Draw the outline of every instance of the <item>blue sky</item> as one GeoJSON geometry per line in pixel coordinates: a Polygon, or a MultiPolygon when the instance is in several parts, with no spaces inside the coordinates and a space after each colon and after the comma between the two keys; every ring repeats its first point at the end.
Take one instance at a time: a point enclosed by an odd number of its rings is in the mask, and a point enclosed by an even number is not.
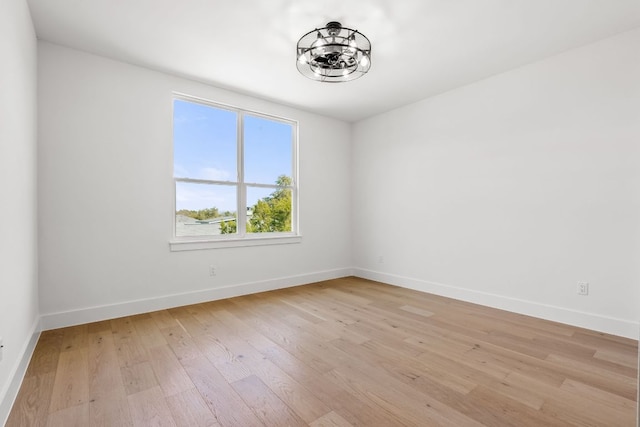
{"type": "MultiPolygon", "coordinates": [[[[174,100],[174,176],[228,182],[237,182],[237,121],[238,113],[231,111],[181,100],[174,100]]],[[[293,130],[292,125],[246,114],[243,122],[245,183],[274,184],[279,175],[292,176],[292,134],[293,130]]],[[[176,209],[190,209],[194,210],[216,207],[221,211],[236,211],[236,185],[216,185],[185,183],[177,183],[176,194],[176,209]]],[[[257,200],[270,194],[274,190],[248,187],[247,196],[248,203],[251,207],[257,200]]]]}

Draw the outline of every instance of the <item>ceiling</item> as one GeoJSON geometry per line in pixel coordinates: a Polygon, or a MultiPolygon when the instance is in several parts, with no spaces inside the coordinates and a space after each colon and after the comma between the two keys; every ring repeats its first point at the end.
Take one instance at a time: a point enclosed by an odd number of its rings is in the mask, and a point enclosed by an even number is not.
{"type": "Polygon", "coordinates": [[[38,38],[118,60],[166,72],[348,121],[356,121],[505,71],[640,26],[640,0],[276,0],[28,0],[38,38]],[[296,69],[295,50],[297,40],[304,34],[333,20],[364,33],[372,42],[372,67],[368,74],[355,81],[336,84],[321,83],[304,78],[296,69]]]}

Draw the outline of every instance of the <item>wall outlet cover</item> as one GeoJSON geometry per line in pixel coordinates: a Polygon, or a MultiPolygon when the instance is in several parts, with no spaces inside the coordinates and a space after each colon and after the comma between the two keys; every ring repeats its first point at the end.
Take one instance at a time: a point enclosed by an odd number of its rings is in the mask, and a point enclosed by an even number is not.
{"type": "Polygon", "coordinates": [[[587,282],[578,282],[577,285],[577,291],[578,295],[582,295],[585,296],[589,294],[589,283],[587,282]]]}

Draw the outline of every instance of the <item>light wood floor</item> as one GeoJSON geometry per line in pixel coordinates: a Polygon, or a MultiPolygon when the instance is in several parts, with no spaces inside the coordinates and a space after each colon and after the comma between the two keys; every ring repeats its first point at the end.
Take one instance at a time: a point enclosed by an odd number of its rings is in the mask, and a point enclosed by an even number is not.
{"type": "Polygon", "coordinates": [[[294,288],[190,306],[45,332],[39,341],[7,426],[230,426],[234,427],[265,426],[601,426],[612,427],[635,426],[638,342],[355,278],[347,278],[294,288]]]}

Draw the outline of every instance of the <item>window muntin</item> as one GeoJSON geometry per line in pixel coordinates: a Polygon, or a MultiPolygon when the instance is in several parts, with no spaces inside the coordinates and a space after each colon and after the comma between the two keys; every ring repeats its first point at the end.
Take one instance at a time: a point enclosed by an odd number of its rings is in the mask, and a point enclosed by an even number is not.
{"type": "Polygon", "coordinates": [[[174,98],[174,171],[175,195],[174,238],[181,240],[224,240],[251,237],[278,237],[297,234],[297,199],[296,170],[297,124],[292,121],[238,109],[184,96],[174,98]]]}

